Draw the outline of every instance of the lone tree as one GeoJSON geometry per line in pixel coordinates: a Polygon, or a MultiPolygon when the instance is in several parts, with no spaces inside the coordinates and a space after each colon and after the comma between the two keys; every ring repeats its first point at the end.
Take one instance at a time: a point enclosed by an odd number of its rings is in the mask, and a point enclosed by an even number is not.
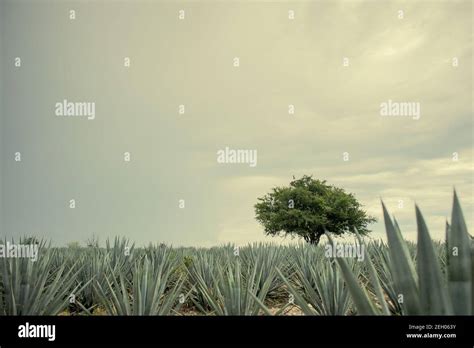
{"type": "Polygon", "coordinates": [[[292,181],[289,187],[277,187],[270,193],[258,199],[259,203],[255,204],[256,218],[264,227],[266,235],[296,235],[302,237],[305,241],[315,245],[319,243],[320,237],[327,231],[337,235],[341,235],[347,232],[354,233],[356,229],[359,234],[364,235],[371,231],[366,227],[377,220],[361,209],[361,205],[351,193],[347,193],[342,189],[326,184],[326,181],[315,180],[310,176],[303,176],[302,178],[292,181]]]}

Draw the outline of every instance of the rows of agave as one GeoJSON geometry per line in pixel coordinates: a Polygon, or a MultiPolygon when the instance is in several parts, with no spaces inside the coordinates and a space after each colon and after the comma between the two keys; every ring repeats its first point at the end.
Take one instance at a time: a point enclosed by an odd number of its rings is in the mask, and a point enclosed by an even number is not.
{"type": "MultiPolygon", "coordinates": [[[[235,249],[233,245],[210,248],[174,248],[163,245],[150,245],[140,249],[126,239],[107,240],[105,249],[97,246],[83,247],[55,248],[39,242],[39,259],[35,262],[20,258],[0,258],[0,315],[56,315],[60,314],[83,315],[280,315],[295,309],[296,313],[307,315],[344,315],[361,314],[378,315],[451,314],[473,314],[473,244],[467,230],[458,200],[455,194],[450,226],[446,227],[446,244],[432,241],[420,210],[416,208],[418,239],[417,244],[404,241],[398,224],[383,207],[388,244],[378,241],[367,242],[357,235],[358,243],[365,245],[366,257],[362,263],[352,259],[326,258],[324,245],[314,246],[301,244],[284,246],[259,243],[235,249]]],[[[329,243],[333,243],[331,234],[327,232],[329,243]]]]}

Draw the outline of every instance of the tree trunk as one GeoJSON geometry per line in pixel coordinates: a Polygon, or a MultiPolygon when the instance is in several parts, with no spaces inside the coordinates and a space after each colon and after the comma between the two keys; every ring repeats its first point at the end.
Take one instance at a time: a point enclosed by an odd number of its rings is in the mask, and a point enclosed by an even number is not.
{"type": "Polygon", "coordinates": [[[309,241],[311,243],[309,244],[316,245],[316,247],[319,243],[320,239],[322,235],[322,233],[317,233],[310,235],[309,241]]]}

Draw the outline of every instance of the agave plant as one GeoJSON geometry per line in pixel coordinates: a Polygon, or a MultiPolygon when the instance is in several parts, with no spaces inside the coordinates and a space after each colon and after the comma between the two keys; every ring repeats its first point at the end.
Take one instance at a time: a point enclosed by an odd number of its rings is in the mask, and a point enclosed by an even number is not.
{"type": "MultiPolygon", "coordinates": [[[[129,275],[131,268],[133,264],[133,260],[135,256],[134,249],[135,245],[125,238],[115,237],[112,245],[109,239],[106,240],[106,252],[110,260],[109,265],[115,270],[121,270],[125,274],[129,275]]],[[[93,250],[101,250],[96,248],[93,250]]]]}
{"type": "MultiPolygon", "coordinates": [[[[257,315],[261,311],[261,307],[260,303],[264,303],[266,297],[276,275],[276,271],[271,272],[265,276],[263,274],[263,269],[255,264],[253,266],[247,265],[242,272],[241,267],[241,262],[236,256],[234,262],[229,262],[226,266],[217,265],[216,272],[213,276],[213,283],[211,289],[202,277],[198,277],[196,286],[209,304],[214,314],[219,315],[257,315]]],[[[195,304],[201,311],[205,312],[205,309],[197,301],[195,304]]]]}
{"type": "MultiPolygon", "coordinates": [[[[393,277],[390,268],[390,260],[389,249],[385,243],[380,243],[374,244],[372,243],[367,246],[368,257],[371,257],[371,261],[376,272],[376,275],[380,282],[380,285],[386,298],[389,311],[392,314],[400,315],[404,314],[402,305],[398,302],[398,295],[394,286],[393,277]]],[[[375,293],[375,290],[370,281],[368,281],[367,286],[372,294],[375,293]]],[[[367,273],[371,272],[367,268],[367,273]]]]}
{"type": "MultiPolygon", "coordinates": [[[[454,192],[451,226],[447,226],[447,271],[445,276],[437,256],[437,252],[431,239],[421,211],[416,206],[416,213],[418,232],[416,267],[410,254],[407,244],[403,239],[397,222],[391,219],[385,206],[382,204],[390,255],[389,267],[393,277],[393,284],[403,308],[403,312],[410,315],[468,315],[472,314],[473,270],[472,262],[473,256],[472,240],[469,235],[456,192],[454,192]]],[[[373,297],[366,288],[359,285],[358,280],[350,271],[344,259],[337,259],[359,314],[371,315],[376,314],[389,314],[387,304],[373,265],[370,258],[367,258],[371,276],[370,280],[375,293],[373,297]]]]}
{"type": "Polygon", "coordinates": [[[116,270],[110,266],[110,261],[109,254],[100,249],[92,250],[83,249],[83,254],[78,255],[78,266],[80,269],[76,281],[79,285],[86,284],[83,291],[81,293],[78,298],[79,308],[90,315],[93,312],[99,302],[99,296],[93,284],[97,282],[103,286],[107,285],[107,280],[106,275],[109,271],[113,273],[108,276],[115,274],[116,270]]]}
{"type": "MultiPolygon", "coordinates": [[[[322,247],[304,246],[293,250],[296,259],[293,281],[278,270],[280,276],[292,296],[292,300],[298,305],[305,315],[344,315],[348,313],[351,307],[351,301],[350,296],[340,272],[333,260],[325,258],[322,247]]],[[[354,262],[353,272],[360,272],[354,262]]]]}
{"type": "MultiPolygon", "coordinates": [[[[312,306],[315,310],[316,314],[321,315],[347,315],[351,307],[351,300],[350,295],[345,285],[340,271],[334,261],[331,260],[324,263],[320,266],[316,265],[311,265],[311,274],[310,278],[301,277],[304,290],[303,296],[312,306]]],[[[357,272],[356,264],[354,262],[354,272],[357,272]]]]}
{"type": "Polygon", "coordinates": [[[275,274],[276,269],[280,269],[283,274],[288,274],[291,265],[288,261],[287,257],[288,257],[286,249],[283,247],[278,247],[272,244],[257,243],[257,244],[249,245],[241,250],[240,257],[245,265],[252,268],[255,264],[257,268],[256,273],[261,274],[259,286],[263,286],[265,281],[271,276],[273,280],[268,291],[268,296],[274,298],[282,297],[283,281],[280,277],[276,277],[275,274]]]}
{"type": "Polygon", "coordinates": [[[214,253],[203,251],[197,251],[194,256],[193,262],[187,267],[189,274],[189,289],[192,289],[192,293],[193,301],[202,312],[208,312],[212,310],[212,299],[216,298],[216,294],[214,288],[214,279],[213,275],[217,272],[218,265],[222,265],[220,258],[216,257],[214,253]],[[205,291],[199,291],[203,289],[204,287],[205,291]],[[199,283],[198,287],[194,286],[199,283]]]}
{"type": "Polygon", "coordinates": [[[170,288],[170,282],[175,264],[163,262],[159,263],[154,259],[150,259],[146,256],[141,260],[134,261],[132,282],[128,280],[123,270],[117,270],[118,277],[107,277],[107,290],[97,281],[95,285],[99,295],[101,303],[105,308],[108,314],[113,315],[169,315],[176,311],[181,304],[179,300],[183,283],[182,279],[176,282],[170,288]]]}
{"type": "Polygon", "coordinates": [[[95,285],[96,282],[100,283],[103,289],[108,293],[107,280],[106,275],[110,278],[117,277],[117,270],[119,269],[126,275],[127,279],[131,279],[131,268],[133,264],[134,254],[134,245],[129,243],[128,239],[116,237],[112,243],[108,238],[106,241],[106,248],[101,248],[95,245],[86,248],[82,247],[64,248],[57,249],[59,257],[56,257],[55,264],[59,262],[59,264],[65,263],[71,266],[75,265],[78,271],[75,283],[80,286],[83,286],[83,290],[76,298],[74,302],[70,304],[69,309],[70,313],[83,312],[87,314],[92,314],[97,307],[100,301],[95,285]]]}
{"type": "Polygon", "coordinates": [[[1,273],[0,282],[0,315],[56,315],[65,310],[70,302],[71,294],[77,295],[83,290],[79,285],[73,286],[78,273],[74,267],[67,267],[65,263],[59,267],[54,267],[53,262],[58,251],[50,248],[46,249],[43,241],[38,246],[38,258],[35,262],[27,258],[0,258],[1,273]]]}

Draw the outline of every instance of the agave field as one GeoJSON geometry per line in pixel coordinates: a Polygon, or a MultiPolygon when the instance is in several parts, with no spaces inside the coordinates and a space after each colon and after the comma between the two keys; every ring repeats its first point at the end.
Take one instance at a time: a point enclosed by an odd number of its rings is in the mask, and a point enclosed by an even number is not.
{"type": "Polygon", "coordinates": [[[405,242],[397,223],[383,206],[387,243],[358,239],[357,243],[365,246],[365,259],[361,262],[353,258],[327,258],[324,243],[334,243],[330,233],[320,246],[305,244],[290,245],[256,244],[236,248],[232,245],[209,248],[175,248],[159,245],[138,248],[126,239],[117,238],[107,242],[105,247],[51,247],[40,241],[38,259],[34,262],[26,258],[0,258],[0,315],[415,315],[420,314],[437,315],[471,315],[473,311],[473,243],[466,226],[459,203],[455,194],[450,224],[446,224],[446,242],[432,242],[421,212],[417,209],[418,243],[405,242]]]}

